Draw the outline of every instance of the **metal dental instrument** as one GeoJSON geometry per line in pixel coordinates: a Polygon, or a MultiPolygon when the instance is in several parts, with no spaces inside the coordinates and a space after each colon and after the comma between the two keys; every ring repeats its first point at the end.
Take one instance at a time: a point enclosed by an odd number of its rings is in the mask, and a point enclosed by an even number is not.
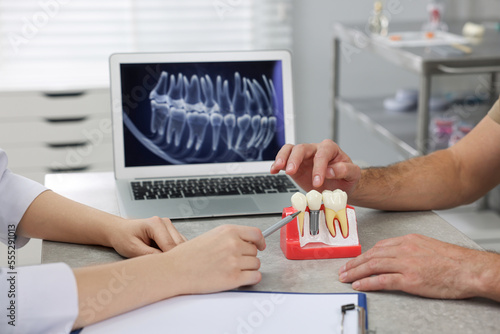
{"type": "Polygon", "coordinates": [[[267,237],[287,224],[293,220],[301,211],[298,211],[284,218],[276,223],[265,230],[263,232],[263,236],[266,237],[267,237]]]}

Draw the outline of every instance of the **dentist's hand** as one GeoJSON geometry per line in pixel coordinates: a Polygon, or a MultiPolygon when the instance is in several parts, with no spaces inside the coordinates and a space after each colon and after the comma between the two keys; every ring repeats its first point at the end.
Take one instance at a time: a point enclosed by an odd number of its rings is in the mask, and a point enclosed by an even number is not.
{"type": "Polygon", "coordinates": [[[259,271],[260,263],[257,252],[264,250],[266,246],[261,230],[255,227],[231,225],[222,225],[176,247],[163,255],[173,259],[172,272],[182,279],[177,288],[181,294],[209,293],[232,289],[242,286],[256,284],[261,281],[262,276],[259,271]]]}
{"type": "Polygon", "coordinates": [[[169,218],[152,217],[145,219],[129,220],[125,219],[114,225],[113,230],[110,234],[111,246],[121,255],[125,257],[132,257],[150,254],[165,252],[180,244],[187,240],[173,225],[169,218]]]}
{"type": "Polygon", "coordinates": [[[321,191],[325,189],[331,190],[339,188],[349,193],[357,184],[361,176],[361,171],[358,165],[353,164],[348,155],[343,152],[337,144],[330,140],[325,140],[318,144],[306,144],[292,145],[288,144],[284,145],[278,153],[274,163],[271,168],[271,174],[276,174],[281,170],[285,170],[286,174],[290,175],[300,187],[307,191],[314,189],[321,191]]]}

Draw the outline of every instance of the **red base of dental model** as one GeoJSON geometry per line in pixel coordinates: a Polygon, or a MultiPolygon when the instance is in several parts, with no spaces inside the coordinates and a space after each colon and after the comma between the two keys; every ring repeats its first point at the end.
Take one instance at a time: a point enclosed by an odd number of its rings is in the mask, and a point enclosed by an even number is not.
{"type": "MultiPolygon", "coordinates": [[[[321,243],[316,243],[308,244],[303,247],[300,246],[300,243],[297,218],[280,229],[280,246],[286,258],[292,260],[324,259],[356,257],[361,254],[361,246],[360,244],[349,246],[332,246],[321,243]]],[[[283,209],[282,217],[285,217],[297,211],[292,207],[288,207],[283,209]]],[[[348,205],[347,208],[354,209],[354,208],[348,205]]],[[[323,205],[321,209],[323,211],[323,205]]]]}

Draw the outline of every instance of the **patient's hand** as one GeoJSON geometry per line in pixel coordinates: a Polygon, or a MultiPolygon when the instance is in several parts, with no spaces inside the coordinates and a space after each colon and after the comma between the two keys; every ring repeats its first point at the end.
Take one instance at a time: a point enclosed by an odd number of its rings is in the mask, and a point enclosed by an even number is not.
{"type": "Polygon", "coordinates": [[[360,168],[352,162],[349,156],[343,152],[337,144],[330,140],[325,140],[317,144],[303,144],[295,145],[285,144],[277,154],[275,161],[270,170],[271,174],[275,174],[282,170],[292,177],[299,186],[307,191],[314,189],[321,191],[327,189],[331,190],[339,188],[349,193],[359,181],[361,174],[360,168]]]}
{"type": "Polygon", "coordinates": [[[129,220],[125,219],[115,225],[116,229],[110,237],[112,247],[121,255],[127,257],[133,257],[142,255],[166,252],[179,244],[187,240],[181,233],[179,233],[168,218],[151,217],[147,219],[129,220]]]}
{"type": "Polygon", "coordinates": [[[499,255],[482,251],[474,250],[443,242],[426,236],[413,234],[380,241],[370,250],[349,262],[339,270],[339,279],[343,282],[351,282],[354,289],[360,291],[389,290],[399,290],[426,297],[434,298],[459,299],[480,296],[500,300],[500,288],[498,284],[498,269],[500,261],[499,255]]]}

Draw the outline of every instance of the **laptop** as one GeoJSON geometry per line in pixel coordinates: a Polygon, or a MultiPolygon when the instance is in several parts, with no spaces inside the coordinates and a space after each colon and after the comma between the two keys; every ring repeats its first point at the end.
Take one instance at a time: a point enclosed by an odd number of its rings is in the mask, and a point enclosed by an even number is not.
{"type": "Polygon", "coordinates": [[[145,53],[113,54],[110,58],[114,169],[119,207],[122,217],[141,218],[155,215],[173,219],[186,218],[280,213],[284,207],[290,206],[291,195],[300,189],[286,174],[270,175],[269,170],[279,149],[286,143],[295,143],[292,94],[291,56],[288,51],[253,51],[247,52],[173,53],[145,53]]]}

